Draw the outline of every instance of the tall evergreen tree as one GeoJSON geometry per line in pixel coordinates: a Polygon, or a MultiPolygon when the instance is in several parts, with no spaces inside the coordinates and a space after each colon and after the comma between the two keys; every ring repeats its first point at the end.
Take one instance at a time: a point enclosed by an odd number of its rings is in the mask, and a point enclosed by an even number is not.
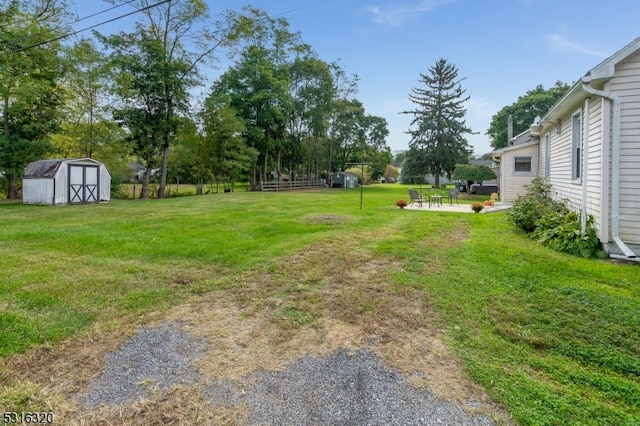
{"type": "Polygon", "coordinates": [[[410,149],[406,156],[417,157],[410,160],[411,164],[417,167],[420,174],[432,174],[435,178],[435,185],[439,186],[441,176],[446,175],[449,179],[457,163],[466,163],[470,154],[470,147],[463,135],[473,132],[466,124],[464,118],[466,111],[464,104],[470,97],[464,97],[465,92],[460,84],[463,79],[458,79],[458,69],[452,64],[443,59],[439,59],[434,66],[429,68],[429,75],[420,73],[420,81],[426,88],[413,88],[409,98],[415,105],[415,109],[401,112],[405,114],[412,114],[414,117],[411,123],[411,129],[406,133],[411,134],[410,149]]]}

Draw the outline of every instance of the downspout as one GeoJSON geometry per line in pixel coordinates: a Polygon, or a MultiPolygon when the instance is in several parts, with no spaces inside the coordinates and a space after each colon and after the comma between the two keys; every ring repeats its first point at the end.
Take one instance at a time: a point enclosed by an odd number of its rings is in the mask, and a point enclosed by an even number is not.
{"type": "Polygon", "coordinates": [[[582,157],[580,160],[582,164],[581,165],[580,173],[582,181],[582,195],[581,218],[581,234],[582,236],[586,235],[587,227],[587,202],[588,170],[588,148],[588,143],[585,144],[589,137],[590,115],[590,99],[588,96],[584,102],[583,135],[581,142],[581,151],[582,157]]]}
{"type": "Polygon", "coordinates": [[[612,153],[611,194],[611,228],[612,238],[624,254],[624,256],[609,255],[610,257],[617,258],[635,259],[636,255],[621,239],[619,235],[619,230],[620,214],[619,209],[620,195],[620,173],[619,169],[620,159],[621,127],[621,106],[620,98],[616,95],[595,89],[588,84],[588,80],[583,79],[582,89],[587,93],[605,98],[611,101],[613,106],[612,123],[612,153]],[[617,170],[612,170],[617,167],[617,170]]]}

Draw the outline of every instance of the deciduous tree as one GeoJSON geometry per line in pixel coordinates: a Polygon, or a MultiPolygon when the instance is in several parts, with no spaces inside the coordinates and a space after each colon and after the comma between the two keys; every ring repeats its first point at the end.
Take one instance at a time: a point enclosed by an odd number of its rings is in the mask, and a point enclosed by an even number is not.
{"type": "Polygon", "coordinates": [[[107,60],[104,54],[97,47],[95,41],[88,39],[81,39],[65,49],[64,60],[67,66],[64,81],[67,95],[65,102],[65,117],[62,134],[58,140],[68,140],[62,147],[68,156],[79,156],[93,158],[95,150],[100,148],[105,139],[100,133],[108,130],[108,126],[98,124],[108,119],[108,110],[109,100],[107,88],[108,84],[107,60]]]}
{"type": "Polygon", "coordinates": [[[159,168],[164,162],[164,156],[168,154],[168,143],[175,134],[178,118],[175,111],[185,111],[187,107],[187,85],[182,77],[189,65],[177,60],[167,61],[165,47],[159,40],[149,36],[144,28],[138,27],[138,33],[115,35],[103,40],[114,50],[112,57],[114,67],[119,71],[116,81],[115,92],[124,102],[114,113],[114,117],[128,132],[128,138],[132,143],[135,152],[141,159],[147,169],[144,175],[141,198],[147,198],[149,179],[152,169],[159,168]]]}
{"type": "Polygon", "coordinates": [[[470,192],[471,186],[474,182],[478,182],[482,183],[484,181],[495,179],[497,174],[489,167],[485,165],[480,166],[469,164],[457,164],[452,175],[453,179],[465,181],[467,184],[467,191],[470,192]]]}
{"type": "Polygon", "coordinates": [[[233,183],[239,181],[248,181],[250,177],[252,168],[259,154],[256,149],[246,144],[242,136],[245,131],[244,124],[228,101],[224,96],[218,98],[214,92],[206,101],[205,107],[201,115],[204,133],[202,149],[203,157],[207,165],[207,170],[211,172],[217,182],[222,182],[226,189],[231,188],[233,183]]]}
{"type": "Polygon", "coordinates": [[[290,89],[291,79],[291,64],[296,55],[309,53],[309,47],[301,41],[299,34],[290,32],[288,22],[283,18],[272,18],[262,11],[248,7],[243,10],[251,23],[245,26],[240,50],[235,65],[224,74],[214,86],[215,97],[229,94],[229,105],[245,124],[244,138],[247,146],[254,148],[259,153],[252,170],[251,187],[257,190],[260,181],[266,181],[270,170],[276,170],[279,177],[282,172],[282,164],[287,138],[287,128],[293,114],[293,103],[290,89]]]}
{"type": "Polygon", "coordinates": [[[557,81],[554,86],[547,90],[542,85],[538,85],[535,89],[529,91],[518,99],[514,104],[504,107],[497,113],[493,116],[487,133],[490,137],[491,141],[491,146],[495,149],[503,148],[508,146],[508,117],[512,115],[513,131],[513,136],[517,135],[527,130],[533,122],[536,116],[544,116],[547,111],[568,91],[570,85],[557,81]]]}
{"type": "MultiPolygon", "coordinates": [[[[199,67],[209,59],[213,59],[216,50],[233,42],[242,23],[238,20],[236,15],[228,14],[223,21],[211,24],[207,4],[204,0],[189,0],[162,2],[150,0],[109,0],[115,4],[127,3],[141,10],[146,18],[146,22],[137,22],[136,31],[128,35],[123,33],[104,39],[110,47],[119,48],[120,63],[124,64],[127,60],[136,61],[139,54],[148,61],[138,71],[138,77],[143,79],[146,72],[149,82],[148,88],[153,90],[155,113],[164,115],[162,124],[154,116],[154,121],[159,127],[155,128],[154,137],[159,138],[161,152],[159,198],[164,197],[170,145],[175,141],[177,122],[176,117],[184,113],[188,104],[189,90],[197,86],[202,79],[199,74],[199,67]]],[[[151,93],[149,92],[135,96],[135,92],[130,92],[126,100],[149,104],[148,99],[142,99],[151,93]]]]}
{"type": "Polygon", "coordinates": [[[26,2],[12,1],[0,3],[0,17],[2,35],[0,39],[0,112],[2,116],[2,125],[0,129],[0,172],[4,173],[8,181],[7,197],[11,199],[17,197],[17,180],[27,163],[41,158],[53,150],[46,138],[59,127],[63,90],[59,83],[64,70],[59,56],[60,44],[52,40],[58,37],[63,27],[61,22],[66,10],[63,3],[51,0],[35,0],[26,2]]]}
{"type": "Polygon", "coordinates": [[[296,58],[290,67],[290,82],[289,89],[293,106],[288,125],[289,141],[289,167],[292,179],[296,179],[297,171],[303,172],[308,179],[312,177],[317,179],[319,175],[320,143],[325,141],[333,99],[333,81],[331,73],[331,65],[319,59],[310,53],[302,57],[296,58]],[[302,169],[298,166],[306,161],[306,166],[302,169]]]}

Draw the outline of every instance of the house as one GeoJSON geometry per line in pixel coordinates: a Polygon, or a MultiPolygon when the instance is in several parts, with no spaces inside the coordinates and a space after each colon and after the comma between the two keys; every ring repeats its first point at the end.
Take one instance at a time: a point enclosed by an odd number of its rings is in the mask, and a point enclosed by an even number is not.
{"type": "Polygon", "coordinates": [[[536,176],[543,176],[552,185],[553,197],[558,200],[567,200],[570,207],[582,214],[584,225],[587,215],[593,215],[598,236],[612,257],[637,258],[632,246],[640,244],[640,37],[632,42],[587,72],[569,90],[543,117],[537,118],[529,130],[516,137],[510,146],[494,152],[494,156],[501,159],[501,196],[504,201],[513,201],[525,192],[523,186],[536,176]]]}
{"type": "Polygon", "coordinates": [[[537,162],[539,146],[539,142],[538,138],[533,138],[530,134],[530,129],[512,138],[508,147],[494,151],[493,156],[500,159],[500,166],[496,172],[502,202],[512,202],[525,193],[525,186],[529,184],[533,178],[538,175],[537,162]]]}
{"type": "Polygon", "coordinates": [[[50,205],[98,202],[110,200],[110,192],[111,178],[104,164],[89,158],[79,159],[57,159],[36,161],[29,164],[24,171],[23,180],[23,204],[46,204],[50,205]]]}
{"type": "Polygon", "coordinates": [[[331,187],[340,188],[354,188],[358,186],[358,178],[356,174],[349,172],[341,171],[343,172],[335,172],[330,175],[331,187]]]}
{"type": "MultiPolygon", "coordinates": [[[[132,183],[138,182],[142,182],[145,174],[148,168],[136,162],[129,162],[128,167],[131,172],[131,175],[129,181],[132,183]]],[[[150,174],[151,178],[155,177],[160,169],[156,167],[155,169],[151,169],[150,174]]]]}

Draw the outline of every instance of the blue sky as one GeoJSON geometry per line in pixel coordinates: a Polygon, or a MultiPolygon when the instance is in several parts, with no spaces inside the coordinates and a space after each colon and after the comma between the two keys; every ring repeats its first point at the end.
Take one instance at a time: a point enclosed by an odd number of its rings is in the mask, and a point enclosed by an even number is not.
{"type": "MultiPolygon", "coordinates": [[[[339,61],[346,71],[360,76],[358,99],[363,102],[367,113],[383,117],[388,121],[390,134],[386,141],[393,151],[408,149],[409,138],[407,132],[412,116],[398,113],[413,108],[408,96],[412,87],[420,87],[419,74],[424,73],[440,58],[445,58],[458,68],[462,86],[468,96],[466,123],[478,134],[466,136],[478,156],[491,151],[487,130],[494,114],[540,84],[547,88],[559,81],[571,84],[600,62],[640,36],[640,2],[636,0],[610,0],[605,2],[592,0],[255,0],[249,3],[230,0],[207,0],[213,16],[228,8],[238,10],[248,3],[273,15],[283,16],[290,22],[290,30],[300,32],[304,42],[310,44],[322,59],[328,62],[339,61]]],[[[109,8],[108,3],[93,0],[77,4],[79,17],[109,8]]],[[[114,29],[130,31],[137,16],[133,16],[96,30],[107,33],[114,29]]],[[[124,7],[94,19],[105,20],[131,10],[124,7]]],[[[88,20],[75,25],[77,29],[89,26],[88,20]]]]}

